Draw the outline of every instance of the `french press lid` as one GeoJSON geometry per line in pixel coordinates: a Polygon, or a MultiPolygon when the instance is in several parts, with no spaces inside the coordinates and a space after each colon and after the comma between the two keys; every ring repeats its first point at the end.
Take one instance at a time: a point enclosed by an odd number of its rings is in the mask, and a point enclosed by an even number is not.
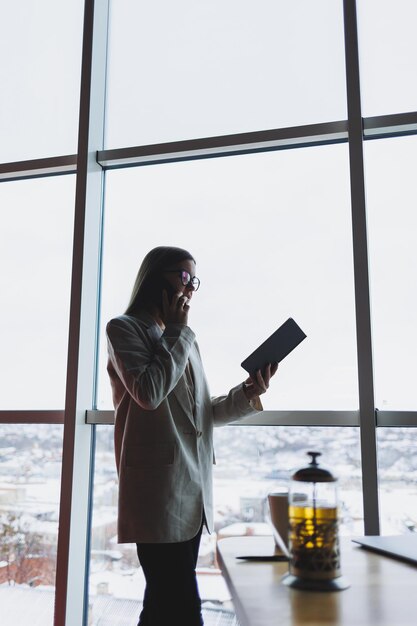
{"type": "Polygon", "coordinates": [[[321,482],[335,482],[336,478],[332,475],[330,471],[320,466],[317,461],[317,457],[322,455],[320,452],[310,452],[306,453],[312,457],[312,459],[308,466],[299,469],[292,475],[292,480],[296,481],[320,483],[321,482]]]}

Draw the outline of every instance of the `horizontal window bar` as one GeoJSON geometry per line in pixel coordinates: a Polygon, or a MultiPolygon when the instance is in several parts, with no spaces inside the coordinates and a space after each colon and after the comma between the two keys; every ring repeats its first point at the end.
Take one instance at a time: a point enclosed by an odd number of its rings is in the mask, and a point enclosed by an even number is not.
{"type": "Polygon", "coordinates": [[[348,137],[346,120],[327,123],[260,131],[166,143],[99,151],[97,155],[97,161],[105,169],[110,169],[163,162],[231,155],[243,153],[293,148],[311,145],[319,145],[347,141],[348,137]]]}
{"type": "Polygon", "coordinates": [[[0,410],[0,424],[64,424],[64,410],[9,410],[0,410]]]}
{"type": "MultiPolygon", "coordinates": [[[[172,142],[99,151],[96,156],[97,162],[105,169],[113,169],[178,161],[277,150],[323,145],[348,141],[348,120],[339,121],[276,129],[172,142]]],[[[32,160],[0,164],[0,182],[76,173],[77,155],[66,155],[32,160]]],[[[363,135],[366,140],[417,134],[417,112],[404,113],[363,118],[363,135]]]]}
{"type": "Polygon", "coordinates": [[[385,138],[397,136],[403,136],[413,134],[417,134],[417,112],[410,112],[408,113],[395,114],[389,115],[372,117],[368,118],[364,118],[363,123],[364,139],[370,139],[385,138]]]}
{"type": "MultiPolygon", "coordinates": [[[[359,411],[264,411],[252,417],[236,422],[236,424],[243,425],[270,426],[268,425],[289,426],[359,426],[359,411]]],[[[92,410],[86,411],[86,423],[91,424],[114,424],[114,411],[92,410]]]]}
{"type": "MultiPolygon", "coordinates": [[[[253,417],[248,418],[235,423],[241,425],[250,425],[267,426],[271,425],[284,426],[359,426],[359,411],[293,411],[264,411],[253,417]]],[[[64,424],[64,410],[0,410],[0,424],[64,424]]],[[[378,427],[417,427],[417,411],[385,411],[376,409],[376,423],[378,427]]],[[[86,410],[86,424],[114,425],[114,410],[86,410]]]]}
{"type": "Polygon", "coordinates": [[[281,426],[359,426],[359,411],[275,411],[263,411],[252,417],[247,418],[239,421],[235,423],[239,425],[268,426],[272,425],[281,426]]]}
{"type": "Polygon", "coordinates": [[[77,155],[67,155],[40,159],[1,164],[0,165],[0,182],[4,182],[16,180],[35,178],[41,178],[41,177],[76,173],[77,159],[77,155]]]}
{"type": "Polygon", "coordinates": [[[110,410],[86,410],[86,417],[85,422],[88,424],[101,424],[114,425],[114,411],[110,410]]]}
{"type": "MultiPolygon", "coordinates": [[[[274,411],[264,411],[252,417],[236,422],[236,425],[255,426],[329,426],[333,427],[342,426],[354,426],[358,427],[360,424],[360,416],[358,410],[352,411],[274,411]]],[[[382,411],[376,410],[376,426],[383,427],[387,426],[392,427],[412,426],[417,427],[417,412],[389,411],[382,411]]],[[[86,410],[86,424],[93,424],[110,425],[114,424],[114,412],[111,410],[86,410]]]]}
{"type": "Polygon", "coordinates": [[[376,409],[376,422],[378,427],[417,427],[417,411],[386,411],[376,409]]]}

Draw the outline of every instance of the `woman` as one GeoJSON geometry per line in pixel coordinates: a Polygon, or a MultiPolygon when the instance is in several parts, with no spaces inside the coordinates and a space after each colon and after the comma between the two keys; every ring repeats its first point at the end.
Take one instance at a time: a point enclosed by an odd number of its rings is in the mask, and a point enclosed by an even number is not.
{"type": "Polygon", "coordinates": [[[187,323],[192,299],[201,282],[195,275],[195,260],[188,251],[173,247],[157,247],[147,254],[140,267],[129,304],[125,314],[110,321],[107,326],[108,348],[108,371],[111,381],[115,411],[115,452],[119,483],[118,537],[119,543],[136,542],[138,557],[147,581],[139,626],[166,626],[179,623],[183,626],[199,626],[203,624],[195,571],[201,534],[204,524],[210,533],[213,527],[212,498],[213,428],[262,410],[259,396],[267,390],[270,378],[276,371],[277,365],[267,367],[263,377],[259,370],[255,379],[249,378],[225,395],[211,399],[194,333],[187,323]]]}

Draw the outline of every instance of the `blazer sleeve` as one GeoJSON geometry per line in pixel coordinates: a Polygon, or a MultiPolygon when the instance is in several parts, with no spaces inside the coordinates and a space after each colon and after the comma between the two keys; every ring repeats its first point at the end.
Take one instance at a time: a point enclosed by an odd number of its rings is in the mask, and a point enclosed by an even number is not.
{"type": "Polygon", "coordinates": [[[188,358],[190,349],[195,339],[195,335],[189,326],[178,324],[171,324],[167,325],[162,335],[156,342],[152,342],[149,337],[145,337],[146,329],[137,327],[123,319],[115,318],[108,323],[106,329],[107,334],[109,359],[117,374],[126,389],[138,405],[145,409],[150,410],[156,409],[176,385],[184,371],[188,358]]]}
{"type": "Polygon", "coordinates": [[[242,384],[240,384],[231,389],[227,395],[211,398],[213,413],[214,426],[221,426],[245,417],[263,410],[263,406],[258,396],[253,401],[249,402],[243,390],[242,384]]]}

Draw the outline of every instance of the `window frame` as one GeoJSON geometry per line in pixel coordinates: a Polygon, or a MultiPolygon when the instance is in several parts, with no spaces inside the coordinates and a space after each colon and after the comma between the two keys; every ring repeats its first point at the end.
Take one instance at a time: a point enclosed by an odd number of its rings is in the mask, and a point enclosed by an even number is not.
{"type": "Polygon", "coordinates": [[[0,182],[76,173],[75,223],[66,403],[65,410],[49,411],[0,411],[0,424],[64,424],[64,434],[56,591],[55,626],[73,623],[87,623],[89,533],[91,518],[95,428],[99,424],[113,424],[113,411],[97,411],[95,404],[100,296],[103,196],[106,171],[114,168],[147,166],[186,160],[227,157],[236,154],[293,149],[344,142],[349,143],[355,279],[359,397],[359,411],[267,411],[246,421],[245,425],[328,426],[361,426],[363,498],[366,534],[379,534],[378,479],[376,433],[378,427],[417,427],[417,411],[383,411],[375,407],[373,383],[367,244],[366,237],[366,208],[363,153],[363,141],[417,134],[417,111],[376,117],[363,118],[361,112],[357,29],[355,0],[344,0],[344,16],[348,119],[333,122],[142,146],[103,150],[109,0],[99,3],[85,0],[85,7],[78,149],[77,155],[67,155],[0,164],[0,182]]]}

